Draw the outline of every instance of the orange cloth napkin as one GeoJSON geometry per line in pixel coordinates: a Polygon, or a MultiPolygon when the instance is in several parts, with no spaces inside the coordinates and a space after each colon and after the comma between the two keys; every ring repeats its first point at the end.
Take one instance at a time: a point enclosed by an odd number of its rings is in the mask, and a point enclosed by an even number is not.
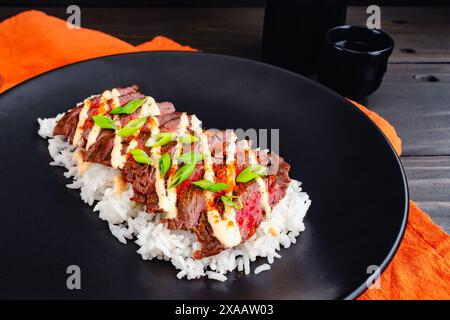
{"type": "MultiPolygon", "coordinates": [[[[35,75],[63,65],[99,56],[122,53],[150,50],[196,50],[187,46],[183,46],[167,38],[159,36],[138,46],[134,46],[104,33],[86,29],[68,29],[64,21],[37,11],[27,11],[0,23],[0,73],[4,80],[0,88],[1,92],[35,75]]],[[[359,299],[450,299],[450,236],[432,222],[428,215],[411,202],[409,220],[403,240],[399,249],[393,260],[381,276],[381,289],[368,289],[359,299]]],[[[394,129],[386,120],[359,104],[353,103],[369,116],[381,129],[391,142],[397,152],[401,154],[401,141],[394,129]]]]}

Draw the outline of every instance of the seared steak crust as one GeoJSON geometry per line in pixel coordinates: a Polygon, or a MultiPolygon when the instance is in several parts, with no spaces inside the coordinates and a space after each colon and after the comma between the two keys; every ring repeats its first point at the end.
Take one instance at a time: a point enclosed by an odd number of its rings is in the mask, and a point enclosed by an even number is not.
{"type": "Polygon", "coordinates": [[[194,252],[194,258],[199,259],[210,256],[214,255],[225,249],[222,243],[213,235],[213,231],[208,221],[206,214],[202,214],[199,219],[197,226],[192,229],[201,245],[201,250],[194,252]]]}
{"type": "Polygon", "coordinates": [[[53,134],[55,135],[60,135],[65,136],[70,143],[72,143],[73,139],[77,127],[79,116],[83,105],[79,105],[68,111],[64,114],[62,118],[58,121],[56,126],[55,126],[53,134]]]}
{"type": "Polygon", "coordinates": [[[169,229],[176,229],[191,230],[198,225],[200,217],[206,213],[206,201],[203,190],[191,184],[183,190],[178,194],[177,205],[177,219],[167,219],[166,221],[169,229]]]}
{"type": "Polygon", "coordinates": [[[113,147],[115,134],[113,130],[102,130],[99,135],[97,139],[95,144],[94,144],[85,152],[84,157],[84,161],[89,162],[99,163],[110,167],[111,159],[111,154],[113,147]]]}
{"type": "Polygon", "coordinates": [[[134,192],[131,200],[141,203],[145,204],[147,212],[156,212],[158,209],[158,196],[155,189],[155,169],[153,166],[145,165],[141,165],[133,161],[128,161],[126,167],[125,165],[122,171],[122,178],[127,182],[131,184],[134,192]]]}

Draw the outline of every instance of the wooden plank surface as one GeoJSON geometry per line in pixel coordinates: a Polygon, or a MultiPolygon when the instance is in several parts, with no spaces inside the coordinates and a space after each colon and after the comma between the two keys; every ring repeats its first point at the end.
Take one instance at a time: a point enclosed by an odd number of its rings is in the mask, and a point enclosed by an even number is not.
{"type": "MultiPolygon", "coordinates": [[[[82,8],[82,26],[104,31],[133,44],[138,44],[146,41],[157,35],[162,34],[170,37],[177,41],[187,44],[205,51],[236,55],[254,59],[260,59],[261,35],[263,20],[263,8],[160,8],[155,7],[147,8],[90,8],[82,8]]],[[[450,7],[381,7],[382,29],[395,37],[396,45],[391,62],[450,62],[450,7]],[[413,49],[416,53],[405,53],[400,49],[413,49]]],[[[349,7],[347,23],[352,24],[364,24],[368,16],[365,12],[366,7],[349,7]]],[[[1,7],[0,12],[0,20],[23,11],[24,7],[1,7]]],[[[67,18],[65,8],[53,8],[38,8],[61,18],[67,18]]]]}
{"type": "MultiPolygon", "coordinates": [[[[389,120],[397,129],[404,142],[404,155],[450,155],[450,115],[449,110],[450,102],[450,64],[423,64],[411,63],[410,54],[403,53],[398,49],[404,47],[415,48],[414,60],[427,61],[433,60],[438,49],[440,57],[438,61],[450,60],[450,8],[420,7],[387,7],[382,9],[383,26],[395,39],[397,46],[391,60],[397,62],[390,64],[389,69],[381,88],[364,102],[368,106],[389,120]],[[440,81],[428,82],[414,79],[414,76],[433,75],[440,81]],[[424,48],[419,50],[420,46],[424,37],[428,39],[424,48]]],[[[141,43],[161,33],[177,40],[208,52],[217,52],[256,59],[260,59],[260,46],[263,8],[84,8],[82,12],[82,26],[104,31],[135,44],[141,43]]],[[[348,11],[348,20],[352,23],[362,24],[366,18],[365,8],[351,6],[348,11]]],[[[0,19],[20,12],[24,8],[0,8],[0,19]]],[[[64,8],[44,8],[46,12],[63,18],[67,16],[64,8]]]]}
{"type": "Polygon", "coordinates": [[[434,157],[403,157],[402,162],[407,175],[411,198],[426,212],[430,215],[434,222],[441,226],[447,233],[450,233],[450,221],[449,217],[450,207],[450,156],[436,156],[434,157]]]}
{"type": "MultiPolygon", "coordinates": [[[[390,34],[395,40],[396,44],[385,79],[379,90],[363,102],[394,125],[403,142],[404,152],[402,159],[409,181],[411,196],[439,224],[450,233],[450,50],[450,7],[382,7],[382,29],[390,34]]],[[[165,35],[179,42],[209,52],[234,55],[252,59],[261,60],[261,36],[263,17],[263,8],[82,8],[82,26],[103,31],[135,45],[146,41],[158,35],[165,35]]],[[[364,24],[367,17],[364,7],[350,7],[348,11],[348,24],[364,24]]],[[[24,8],[0,7],[0,21],[24,10],[24,8]]],[[[37,8],[52,15],[65,19],[67,15],[64,8],[37,8]]]]}
{"type": "MultiPolygon", "coordinates": [[[[450,62],[450,7],[381,7],[381,26],[382,30],[393,36],[395,41],[395,48],[390,60],[390,62],[450,62]],[[407,53],[410,51],[404,49],[411,49],[415,52],[407,53]]],[[[348,12],[348,24],[356,24],[365,25],[368,14],[365,14],[366,7],[352,7],[348,12]]]]}
{"type": "Polygon", "coordinates": [[[403,155],[450,155],[450,64],[390,64],[381,87],[372,95],[362,102],[388,120],[396,129],[403,142],[403,155]],[[430,82],[425,79],[439,80],[430,82]]]}

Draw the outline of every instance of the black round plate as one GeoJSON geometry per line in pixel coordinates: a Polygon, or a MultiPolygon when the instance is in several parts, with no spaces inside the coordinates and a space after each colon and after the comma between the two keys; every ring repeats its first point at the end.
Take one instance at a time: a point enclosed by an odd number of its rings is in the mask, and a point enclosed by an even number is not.
{"type": "Polygon", "coordinates": [[[154,299],[320,299],[353,298],[363,292],[374,265],[384,269],[396,251],[404,231],[408,208],[408,194],[404,173],[398,158],[383,134],[365,115],[344,99],[315,83],[285,70],[243,59],[211,54],[163,52],[145,52],[99,58],[61,68],[32,79],[6,92],[0,98],[1,198],[0,249],[0,298],[131,298],[154,299]],[[137,253],[135,244],[121,245],[110,233],[106,224],[82,202],[77,191],[67,190],[62,168],[50,167],[46,141],[37,135],[37,117],[54,117],[90,95],[100,93],[105,89],[137,83],[143,92],[161,100],[173,101],[177,109],[197,114],[209,128],[280,128],[280,153],[292,166],[291,176],[301,182],[313,201],[305,220],[306,230],[295,245],[281,252],[282,258],[274,263],[271,270],[258,275],[231,274],[225,283],[204,279],[189,281],[176,279],[176,271],[170,263],[159,261],[143,261],[137,253]],[[67,268],[70,264],[81,267],[81,290],[68,290],[66,286],[67,268]]]}

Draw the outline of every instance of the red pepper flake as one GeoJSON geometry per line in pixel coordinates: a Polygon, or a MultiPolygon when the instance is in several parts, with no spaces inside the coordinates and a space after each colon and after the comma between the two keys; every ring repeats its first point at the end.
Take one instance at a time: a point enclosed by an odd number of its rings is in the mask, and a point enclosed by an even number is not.
{"type": "Polygon", "coordinates": [[[156,126],[157,124],[155,118],[151,117],[150,116],[149,123],[151,126],[156,126]]]}

